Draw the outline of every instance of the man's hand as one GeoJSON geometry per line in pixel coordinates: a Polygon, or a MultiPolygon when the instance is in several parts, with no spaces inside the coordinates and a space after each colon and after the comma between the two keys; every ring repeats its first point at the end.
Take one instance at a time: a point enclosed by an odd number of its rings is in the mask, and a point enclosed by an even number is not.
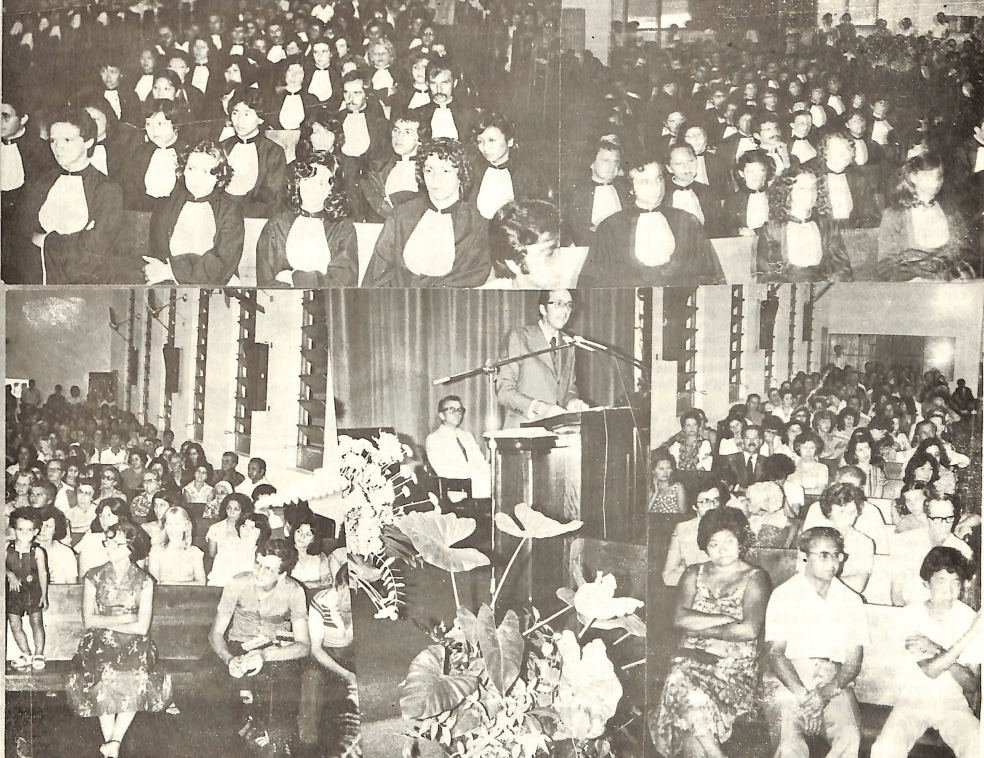
{"type": "Polygon", "coordinates": [[[239,656],[234,656],[229,660],[228,665],[229,674],[235,679],[242,678],[245,674],[243,666],[243,657],[239,656]]]}
{"type": "Polygon", "coordinates": [[[260,650],[252,650],[243,657],[243,664],[244,673],[248,676],[254,676],[260,672],[263,667],[265,661],[260,650]]]}
{"type": "Polygon", "coordinates": [[[587,403],[577,398],[573,398],[568,404],[567,407],[567,411],[574,412],[581,412],[589,409],[590,407],[587,403]]]}
{"type": "Polygon", "coordinates": [[[819,734],[822,724],[823,711],[825,704],[823,698],[818,690],[808,690],[800,700],[800,712],[804,720],[804,730],[807,735],[815,735],[819,734]]]}
{"type": "Polygon", "coordinates": [[[946,649],[921,634],[916,634],[906,638],[905,645],[907,651],[916,655],[920,655],[930,657],[936,656],[946,649]]]}
{"type": "Polygon", "coordinates": [[[540,418],[562,414],[566,412],[566,409],[558,405],[538,402],[534,412],[534,418],[538,419],[540,418]]]}

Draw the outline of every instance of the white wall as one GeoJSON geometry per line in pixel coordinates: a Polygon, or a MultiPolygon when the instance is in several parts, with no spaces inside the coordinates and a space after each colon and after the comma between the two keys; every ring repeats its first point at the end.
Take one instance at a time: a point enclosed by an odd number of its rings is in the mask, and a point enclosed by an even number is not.
{"type": "Polygon", "coordinates": [[[585,45],[603,64],[607,65],[609,53],[611,22],[613,18],[619,19],[622,11],[622,0],[563,0],[563,8],[580,8],[585,10],[585,45]]]}
{"type": "Polygon", "coordinates": [[[234,424],[237,362],[239,346],[239,301],[230,298],[228,306],[222,293],[210,294],[209,331],[206,366],[205,421],[203,447],[212,464],[217,465],[222,452],[235,449],[234,424]]]}
{"type": "Polygon", "coordinates": [[[709,286],[699,288],[697,298],[696,373],[695,382],[696,394],[693,404],[704,411],[712,422],[725,417],[729,408],[729,366],[730,350],[729,337],[731,294],[731,286],[709,286]]]}

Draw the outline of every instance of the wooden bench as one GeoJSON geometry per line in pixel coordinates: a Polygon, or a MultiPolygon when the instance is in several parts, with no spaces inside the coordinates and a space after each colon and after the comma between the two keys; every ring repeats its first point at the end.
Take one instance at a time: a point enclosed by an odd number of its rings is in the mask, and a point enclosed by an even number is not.
{"type": "MultiPolygon", "coordinates": [[[[154,595],[154,612],[150,635],[156,644],[162,669],[171,674],[176,686],[197,688],[213,673],[211,665],[214,656],[208,638],[223,589],[213,587],[157,586],[154,595]]],[[[84,633],[81,615],[82,585],[52,585],[49,589],[49,607],[44,616],[47,641],[46,650],[47,666],[43,672],[22,672],[13,670],[7,661],[5,676],[7,690],[20,691],[53,691],[65,689],[68,676],[75,669],[72,662],[84,633]]],[[[8,646],[8,654],[17,655],[16,646],[12,649],[8,646]]]]}

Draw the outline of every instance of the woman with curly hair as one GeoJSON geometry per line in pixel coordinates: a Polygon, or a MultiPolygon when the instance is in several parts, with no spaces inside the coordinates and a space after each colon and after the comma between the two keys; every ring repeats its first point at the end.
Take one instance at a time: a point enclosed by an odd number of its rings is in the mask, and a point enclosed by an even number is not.
{"type": "Polygon", "coordinates": [[[236,272],[243,252],[244,238],[243,204],[224,191],[231,181],[233,172],[223,150],[214,142],[202,141],[179,156],[178,170],[184,182],[153,213],[150,223],[150,237],[144,272],[149,285],[171,280],[179,284],[202,285],[226,285],[236,272]]]}
{"type": "Polygon", "coordinates": [[[866,481],[864,492],[866,498],[881,498],[887,478],[882,466],[883,460],[871,434],[866,428],[859,428],[853,432],[843,457],[843,464],[856,466],[866,474],[866,481]]]}
{"type": "Polygon", "coordinates": [[[730,739],[735,718],[754,709],[759,675],[759,645],[770,588],[769,574],[744,559],[752,537],[747,519],[738,509],[725,506],[711,510],[698,522],[697,545],[710,559],[690,566],[684,571],[678,586],[674,625],[684,636],[673,657],[658,709],[649,713],[650,732],[659,753],[668,758],[705,756],[722,758],[721,746],[730,739]]]}
{"type": "Polygon", "coordinates": [[[823,137],[820,147],[820,164],[823,168],[823,174],[820,180],[825,189],[830,202],[831,216],[840,229],[849,229],[874,226],[880,217],[880,209],[874,206],[874,193],[867,187],[855,164],[856,154],[855,144],[842,132],[829,132],[823,137]]]}
{"type": "Polygon", "coordinates": [[[276,214],[266,223],[257,243],[257,282],[260,287],[292,286],[314,288],[355,286],[358,282],[358,243],[354,224],[349,217],[345,194],[335,183],[339,163],[330,152],[314,152],[305,158],[296,160],[288,168],[286,183],[287,208],[276,214]]]}
{"type": "Polygon", "coordinates": [[[830,203],[825,183],[820,182],[814,170],[794,165],[775,181],[769,191],[770,220],[759,231],[757,247],[756,271],[759,282],[805,282],[825,280],[848,281],[853,279],[851,263],[838,227],[831,217],[830,203]]]}
{"type": "Polygon", "coordinates": [[[946,200],[938,201],[945,179],[944,160],[934,152],[924,152],[909,159],[903,167],[900,180],[895,188],[893,202],[883,213],[878,235],[877,279],[884,281],[907,281],[915,279],[948,280],[968,278],[981,275],[970,266],[968,257],[973,251],[965,221],[958,209],[946,200]]]}
{"type": "Polygon", "coordinates": [[[426,187],[426,194],[412,199],[396,207],[383,226],[364,280],[366,287],[478,287],[488,280],[491,269],[488,223],[474,206],[465,201],[471,188],[471,169],[464,149],[459,141],[438,137],[421,146],[416,158],[418,184],[426,187]]]}

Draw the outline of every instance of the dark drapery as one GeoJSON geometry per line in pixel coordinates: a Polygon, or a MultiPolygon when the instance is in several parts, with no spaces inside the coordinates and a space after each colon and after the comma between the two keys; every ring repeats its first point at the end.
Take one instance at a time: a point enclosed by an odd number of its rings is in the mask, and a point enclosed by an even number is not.
{"type": "MultiPolygon", "coordinates": [[[[332,351],[334,392],[342,405],[338,428],[392,427],[422,449],[426,435],[438,425],[437,403],[445,394],[459,395],[467,409],[463,427],[480,439],[486,430],[500,427],[501,411],[484,376],[473,377],[452,385],[432,386],[431,380],[477,367],[499,356],[500,341],[508,330],[536,321],[538,292],[513,292],[470,290],[375,290],[341,289],[326,291],[326,314],[332,351]]],[[[575,295],[575,309],[567,330],[612,346],[629,356],[633,354],[636,293],[634,289],[578,291],[575,295]]],[[[579,351],[576,366],[581,397],[595,406],[621,403],[634,389],[632,368],[624,363],[616,370],[611,357],[579,351]]]]}

